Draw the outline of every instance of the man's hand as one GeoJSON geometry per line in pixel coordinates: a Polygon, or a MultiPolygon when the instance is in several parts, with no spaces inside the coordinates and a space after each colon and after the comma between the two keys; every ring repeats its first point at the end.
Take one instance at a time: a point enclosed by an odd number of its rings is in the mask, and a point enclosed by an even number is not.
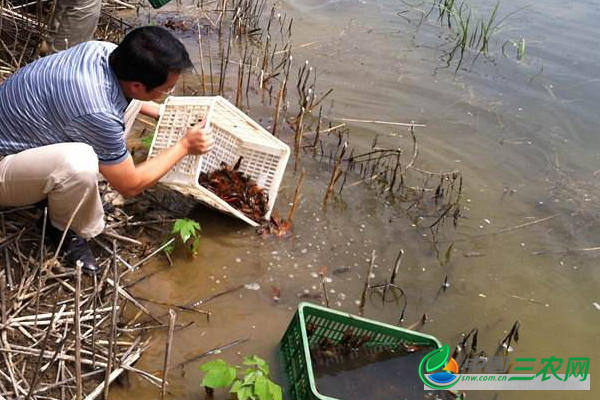
{"type": "Polygon", "coordinates": [[[124,161],[116,165],[112,165],[100,164],[100,171],[111,185],[120,193],[126,197],[134,196],[155,183],[186,155],[192,155],[203,154],[211,150],[213,146],[213,140],[212,135],[206,127],[204,126],[206,122],[202,121],[196,125],[189,128],[185,136],[180,139],[174,146],[162,152],[156,157],[136,166],[130,156],[124,161]]]}
{"type": "Polygon", "coordinates": [[[210,129],[205,127],[205,120],[202,121],[188,129],[186,135],[180,139],[180,142],[187,152],[187,154],[194,155],[198,155],[206,153],[212,149],[214,142],[210,129]]]}

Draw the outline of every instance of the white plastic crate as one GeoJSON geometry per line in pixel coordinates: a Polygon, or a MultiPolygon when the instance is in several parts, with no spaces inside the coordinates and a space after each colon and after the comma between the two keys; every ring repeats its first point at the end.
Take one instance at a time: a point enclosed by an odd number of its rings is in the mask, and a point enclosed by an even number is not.
{"type": "Polygon", "coordinates": [[[264,188],[268,194],[267,212],[265,218],[269,219],[290,153],[289,147],[271,134],[224,98],[216,97],[169,97],[165,102],[165,109],[159,120],[148,158],[154,158],[164,150],[173,146],[186,132],[188,128],[206,117],[206,126],[211,128],[214,141],[213,149],[207,154],[196,156],[186,156],[177,164],[160,181],[167,186],[184,194],[189,195],[214,208],[237,217],[254,226],[259,224],[225,202],[209,190],[198,184],[199,173],[209,173],[220,168],[223,161],[231,167],[238,161],[239,157],[244,157],[239,170],[253,179],[259,187],[264,188]]]}

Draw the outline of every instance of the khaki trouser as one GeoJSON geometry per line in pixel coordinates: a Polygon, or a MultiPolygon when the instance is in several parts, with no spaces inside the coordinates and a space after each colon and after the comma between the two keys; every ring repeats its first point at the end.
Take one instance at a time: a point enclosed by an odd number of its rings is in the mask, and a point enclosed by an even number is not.
{"type": "MultiPolygon", "coordinates": [[[[48,198],[49,218],[52,224],[63,231],[80,201],[84,198],[82,204],[71,225],[71,229],[82,237],[89,238],[100,234],[104,228],[104,211],[98,189],[99,166],[97,156],[91,146],[83,143],[60,143],[26,150],[16,154],[5,156],[0,163],[0,206],[18,207],[33,204],[48,198]]],[[[126,134],[128,134],[141,106],[141,102],[133,100],[125,113],[126,134]]]]}
{"type": "Polygon", "coordinates": [[[95,30],[98,24],[101,8],[102,0],[55,0],[57,1],[53,18],[50,24],[49,36],[49,41],[53,51],[60,51],[73,46],[82,42],[93,40],[95,30]]]}

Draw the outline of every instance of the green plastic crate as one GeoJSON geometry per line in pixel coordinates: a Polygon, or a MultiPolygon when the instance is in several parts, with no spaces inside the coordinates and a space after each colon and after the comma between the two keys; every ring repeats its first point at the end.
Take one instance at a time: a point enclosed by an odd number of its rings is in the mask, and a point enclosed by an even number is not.
{"type": "Polygon", "coordinates": [[[288,327],[280,345],[280,349],[289,383],[289,400],[344,400],[322,395],[317,392],[310,355],[310,346],[318,343],[325,337],[338,344],[347,328],[352,328],[355,335],[361,335],[369,334],[371,339],[362,346],[374,347],[379,346],[392,346],[406,342],[438,348],[442,345],[435,337],[345,313],[325,308],[314,304],[304,302],[299,304],[298,309],[288,327]],[[310,323],[317,328],[309,339],[307,335],[306,326],[310,323]]]}
{"type": "Polygon", "coordinates": [[[163,6],[171,1],[172,0],[148,0],[154,9],[157,9],[163,6]]]}

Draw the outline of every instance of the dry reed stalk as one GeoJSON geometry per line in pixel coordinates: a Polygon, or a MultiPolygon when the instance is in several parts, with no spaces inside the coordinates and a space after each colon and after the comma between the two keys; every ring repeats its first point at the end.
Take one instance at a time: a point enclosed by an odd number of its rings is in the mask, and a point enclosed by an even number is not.
{"type": "MultiPolygon", "coordinates": [[[[13,282],[12,271],[8,249],[8,247],[4,247],[5,263],[5,270],[8,288],[11,289],[13,288],[13,282]]],[[[6,238],[6,229],[5,218],[4,214],[0,214],[0,221],[2,232],[2,236],[6,238]]]]}
{"type": "Polygon", "coordinates": [[[116,333],[117,315],[117,310],[119,294],[119,278],[117,258],[116,240],[113,240],[113,257],[112,261],[113,277],[113,291],[112,312],[110,336],[108,346],[107,364],[105,374],[105,381],[103,391],[103,399],[108,400],[111,371],[113,359],[114,345],[116,333]]]}
{"type": "Polygon", "coordinates": [[[303,169],[295,189],[294,198],[292,204],[292,205],[288,214],[287,221],[291,224],[293,221],[294,216],[297,208],[297,206],[300,196],[301,189],[305,174],[305,170],[303,169]]]}
{"type": "Polygon", "coordinates": [[[343,118],[335,118],[337,119],[348,122],[369,123],[387,125],[397,126],[414,127],[426,127],[426,125],[422,124],[409,123],[395,122],[386,121],[370,120],[361,119],[343,118]]]}
{"type": "Polygon", "coordinates": [[[372,250],[371,258],[370,262],[365,279],[365,281],[362,293],[359,307],[360,315],[363,315],[367,294],[370,288],[370,282],[372,273],[375,263],[376,254],[376,250],[372,250]]]}
{"type": "Polygon", "coordinates": [[[328,295],[326,288],[324,276],[324,274],[321,270],[319,273],[320,281],[325,302],[326,307],[329,308],[330,306],[328,295]]]}
{"type": "Polygon", "coordinates": [[[202,37],[201,32],[200,21],[198,21],[198,41],[199,45],[200,65],[201,80],[202,92],[203,96],[206,95],[205,71],[204,68],[204,60],[202,44],[202,37]]]}
{"type": "Polygon", "coordinates": [[[389,284],[395,284],[395,280],[404,255],[404,250],[400,249],[399,253],[396,259],[395,264],[393,269],[389,280],[389,284]]]}
{"type": "Polygon", "coordinates": [[[163,365],[163,372],[161,386],[161,392],[160,396],[161,400],[165,398],[166,389],[167,377],[169,369],[173,338],[176,317],[176,313],[173,309],[169,309],[169,325],[166,343],[165,348],[165,355],[163,365]]]}
{"type": "Polygon", "coordinates": [[[237,83],[236,87],[235,106],[239,108],[240,108],[240,104],[242,93],[243,83],[244,65],[241,59],[239,61],[238,68],[237,83]]]}
{"type": "Polygon", "coordinates": [[[272,132],[273,136],[278,137],[278,130],[280,115],[281,108],[281,104],[283,100],[287,80],[284,77],[284,80],[282,81],[278,96],[277,101],[275,108],[275,115],[273,121],[272,132]]]}
{"type": "MultiPolygon", "coordinates": [[[[46,332],[42,341],[40,356],[38,358],[31,383],[30,382],[30,387],[25,400],[29,399],[34,391],[36,386],[38,377],[40,370],[43,357],[42,356],[46,349],[49,336],[53,329],[51,323],[46,331],[46,332]]],[[[56,310],[56,304],[54,304],[52,311],[51,321],[53,321],[56,310]]]]}
{"type": "Polygon", "coordinates": [[[303,128],[304,108],[302,108],[296,127],[294,138],[294,172],[296,172],[299,164],[300,154],[301,142],[302,144],[303,128]]]}
{"type": "MultiPolygon", "coordinates": [[[[75,354],[76,386],[76,400],[81,400],[83,397],[83,389],[81,363],[81,334],[80,311],[81,281],[81,276],[83,263],[79,259],[76,263],[76,281],[75,304],[74,324],[75,334],[75,354]]],[[[51,323],[48,329],[51,330],[51,323]]],[[[43,348],[41,354],[45,351],[43,348]]]]}
{"type": "Polygon", "coordinates": [[[327,186],[325,195],[323,201],[323,208],[326,208],[328,199],[333,192],[334,187],[341,176],[342,175],[341,166],[345,152],[346,152],[348,143],[344,142],[341,150],[335,160],[334,165],[328,186],[327,186]]]}
{"type": "Polygon", "coordinates": [[[147,262],[152,258],[168,247],[175,242],[175,238],[171,238],[170,240],[163,244],[158,248],[155,250],[150,254],[132,266],[133,270],[137,269],[147,262]]]}

